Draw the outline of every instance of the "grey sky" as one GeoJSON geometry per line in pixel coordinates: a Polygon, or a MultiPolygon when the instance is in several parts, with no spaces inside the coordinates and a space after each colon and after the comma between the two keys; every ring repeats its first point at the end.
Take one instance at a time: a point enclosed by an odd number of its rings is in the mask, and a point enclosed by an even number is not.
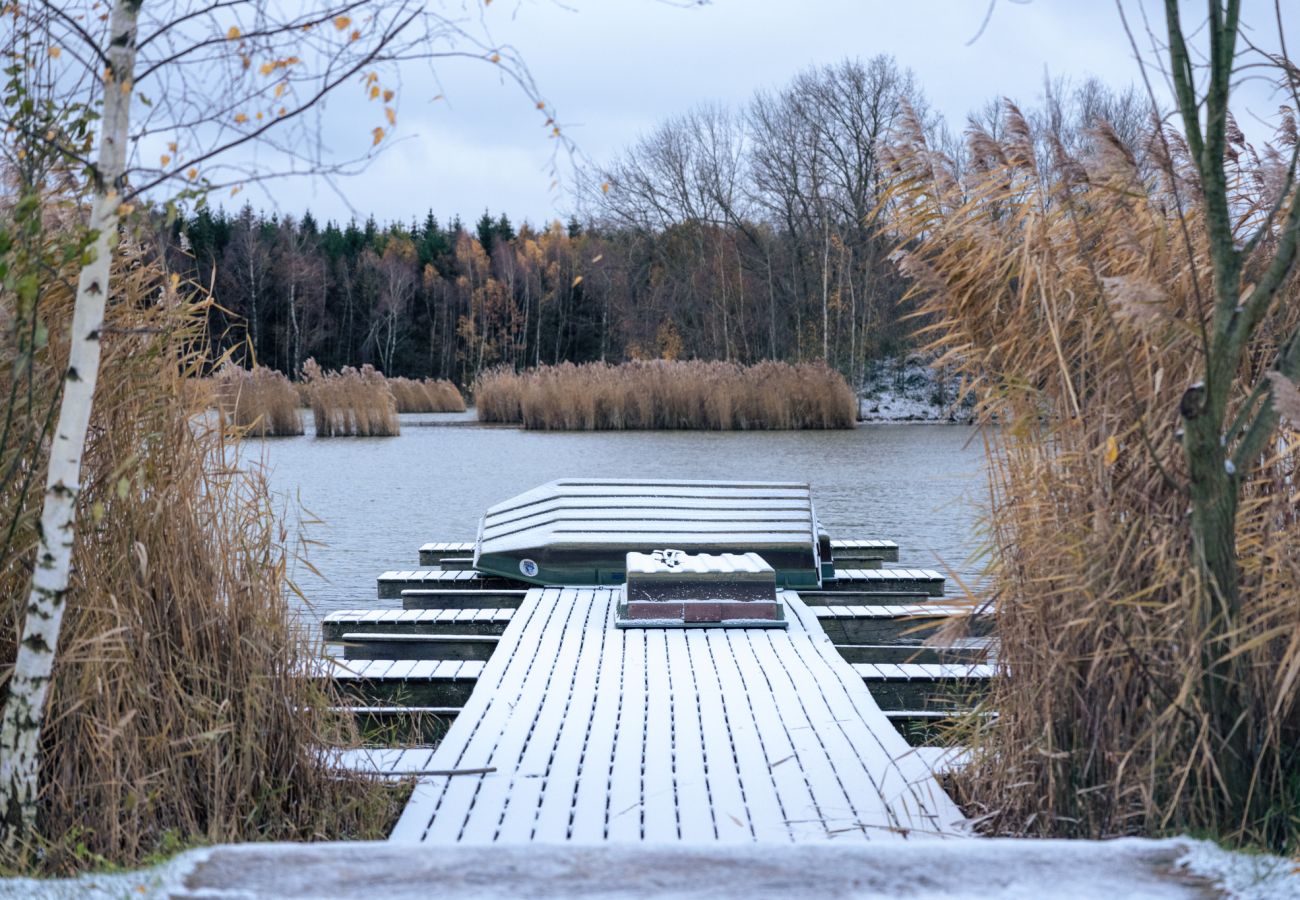
{"type": "MultiPolygon", "coordinates": [[[[779,87],[803,67],[886,52],[915,72],[933,107],[959,129],[967,112],[1001,95],[1031,104],[1041,96],[1045,75],[1082,78],[1093,73],[1116,87],[1138,82],[1138,71],[1114,4],[1108,0],[1035,0],[1029,3],[999,2],[984,33],[972,43],[987,10],[986,0],[714,0],[707,6],[686,8],[652,0],[497,0],[484,11],[484,21],[496,42],[514,45],[584,155],[604,161],[663,118],[702,102],[741,104],[757,89],[779,87]]],[[[309,207],[321,219],[373,213],[380,221],[420,217],[430,208],[444,221],[457,213],[472,222],[485,208],[537,223],[564,214],[570,206],[562,188],[553,187],[549,165],[555,147],[532,104],[487,63],[459,60],[439,63],[436,80],[425,70],[404,73],[395,143],[363,173],[337,182],[346,202],[326,185],[301,178],[276,184],[271,199],[253,192],[248,199],[296,214],[309,207]]],[[[1250,117],[1272,115],[1281,99],[1261,85],[1248,85],[1239,96],[1238,115],[1251,136],[1250,117]]],[[[332,101],[330,120],[363,119],[368,133],[375,110],[358,99],[342,96],[332,101]]],[[[1245,21],[1272,35],[1272,2],[1248,2],[1245,21]]],[[[1300,3],[1284,0],[1296,43],[1300,43],[1300,3]]],[[[1164,27],[1157,3],[1146,0],[1154,26],[1164,27]]],[[[1129,1],[1130,21],[1141,28],[1140,7],[1129,1]]],[[[1203,3],[1187,4],[1187,16],[1200,15],[1203,3]]]]}

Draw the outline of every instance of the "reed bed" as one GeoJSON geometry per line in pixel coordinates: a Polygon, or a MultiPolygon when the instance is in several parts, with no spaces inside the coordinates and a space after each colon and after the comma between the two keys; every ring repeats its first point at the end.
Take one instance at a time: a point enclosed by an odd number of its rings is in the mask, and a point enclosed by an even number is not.
{"type": "MultiPolygon", "coordinates": [[[[1011,107],[1002,140],[971,130],[972,167],[961,173],[913,128],[895,152],[904,269],[913,277],[928,337],[976,388],[980,418],[1004,426],[986,431],[992,504],[987,526],[992,581],[975,600],[996,602],[999,671],[988,704],[998,715],[959,722],[953,737],[971,743],[975,756],[953,783],[968,812],[993,833],[1098,837],[1192,829],[1294,851],[1300,831],[1300,552],[1300,512],[1296,491],[1300,441],[1295,417],[1278,434],[1245,484],[1236,533],[1246,611],[1231,639],[1239,664],[1239,724],[1254,752],[1249,783],[1234,797],[1225,796],[1222,747],[1202,675],[1207,641],[1187,514],[1186,467],[1177,432],[1179,401],[1200,368],[1198,292],[1210,295],[1204,224],[1187,199],[1198,190],[1184,158],[1161,158],[1164,146],[1181,147],[1179,135],[1150,132],[1141,146],[1126,146],[1104,125],[1093,136],[1090,156],[1074,160],[1057,144],[1053,166],[1040,168],[1024,119],[1011,107]]],[[[1293,279],[1282,311],[1262,328],[1239,381],[1253,385],[1300,314],[1300,292],[1293,279]]],[[[1233,147],[1240,209],[1267,208],[1274,172],[1240,141],[1233,147]]]]}
{"type": "Polygon", "coordinates": [[[463,396],[453,383],[444,379],[428,379],[418,380],[401,377],[393,378],[389,377],[388,384],[396,404],[397,413],[419,413],[464,412],[466,408],[463,396]]]}
{"type": "Polygon", "coordinates": [[[278,436],[301,435],[304,431],[298,391],[288,378],[278,371],[259,366],[250,371],[227,361],[213,378],[214,389],[212,397],[225,422],[249,436],[278,436]]]}
{"type": "Polygon", "coordinates": [[[304,367],[306,391],[314,418],[317,437],[352,436],[395,436],[400,434],[400,425],[393,393],[387,378],[368,364],[359,369],[348,367],[336,372],[324,372],[314,360],[308,360],[304,367]]]}
{"type": "MultiPolygon", "coordinates": [[[[120,251],[80,495],[79,532],[42,748],[43,780],[30,870],[55,874],[112,865],[133,865],[181,847],[226,841],[381,838],[401,798],[375,780],[339,770],[323,747],[356,744],[352,720],[330,711],[340,701],[329,685],[307,675],[314,653],[292,620],[286,602],[286,532],[259,466],[241,458],[225,429],[189,402],[185,385],[201,364],[189,348],[202,345],[205,308],[177,294],[171,282],[130,245],[120,251]]],[[[13,424],[0,444],[0,469],[19,475],[0,482],[0,508],[8,538],[0,547],[0,672],[12,663],[35,548],[38,507],[46,455],[39,438],[45,411],[55,403],[70,319],[75,274],[50,280],[41,293],[40,314],[49,325],[50,347],[35,360],[15,362],[16,343],[0,341],[0,389],[15,400],[13,424]]],[[[5,291],[0,300],[12,323],[27,315],[5,291]]]]}
{"type": "Polygon", "coordinates": [[[520,372],[505,368],[490,370],[476,380],[473,393],[479,421],[518,423],[529,429],[552,430],[690,429],[705,430],[765,430],[854,428],[857,414],[856,396],[840,374],[823,365],[794,365],[769,360],[748,367],[719,361],[632,361],[618,365],[566,363],[520,372]]]}

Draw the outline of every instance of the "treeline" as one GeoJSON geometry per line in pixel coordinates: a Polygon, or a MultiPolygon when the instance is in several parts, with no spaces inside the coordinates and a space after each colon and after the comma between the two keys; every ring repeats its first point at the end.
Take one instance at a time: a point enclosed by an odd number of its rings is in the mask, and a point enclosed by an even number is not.
{"type": "MultiPolygon", "coordinates": [[[[767,359],[826,363],[858,384],[871,360],[903,351],[916,327],[904,298],[907,282],[889,257],[897,243],[887,147],[901,120],[919,123],[939,145],[961,150],[932,115],[911,74],[883,56],[806,71],[780,91],[758,94],[741,109],[702,107],[663,123],[602,170],[588,171],[578,189],[580,215],[539,228],[486,212],[471,229],[457,219],[444,226],[431,213],[412,223],[338,223],[258,213],[249,205],[234,213],[205,208],[173,227],[173,266],[214,287],[212,359],[229,350],[244,365],[256,361],[296,377],[311,357],[327,369],[372,364],[390,376],[446,378],[467,387],[485,368],[652,358],[721,360],[747,364],[767,359]]],[[[1090,82],[1072,91],[1057,85],[1041,111],[1026,114],[1046,134],[1076,136],[1103,117],[1122,129],[1140,124],[1140,103],[1090,82]]],[[[997,117],[992,108],[975,116],[996,134],[997,117]]]]}

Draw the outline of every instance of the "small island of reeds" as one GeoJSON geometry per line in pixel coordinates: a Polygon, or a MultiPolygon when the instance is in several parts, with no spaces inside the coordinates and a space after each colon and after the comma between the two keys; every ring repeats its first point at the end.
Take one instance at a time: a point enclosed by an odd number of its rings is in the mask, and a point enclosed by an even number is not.
{"type": "Polygon", "coordinates": [[[858,414],[856,396],[841,374],[824,365],[767,361],[748,366],[725,362],[652,360],[617,364],[594,363],[545,366],[520,372],[505,368],[490,370],[476,380],[473,393],[479,421],[521,424],[524,428],[542,430],[630,430],[645,429],[746,430],[835,429],[853,428],[858,414]]]}

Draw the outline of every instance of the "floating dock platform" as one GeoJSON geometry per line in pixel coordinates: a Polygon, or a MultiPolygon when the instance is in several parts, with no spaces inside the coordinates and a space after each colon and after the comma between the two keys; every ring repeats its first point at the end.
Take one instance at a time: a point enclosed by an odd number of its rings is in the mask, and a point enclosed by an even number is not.
{"type": "Polygon", "coordinates": [[[429,542],[419,548],[419,569],[385,571],[378,579],[378,597],[404,607],[342,611],[325,616],[321,631],[340,653],[323,665],[367,729],[427,742],[428,746],[369,749],[348,754],[352,764],[420,780],[392,839],[421,843],[573,841],[844,841],[965,834],[961,815],[936,778],[936,771],[960,758],[947,749],[927,746],[943,719],[973,703],[994,674],[989,613],[947,596],[942,572],[899,566],[898,544],[880,539],[833,539],[820,527],[807,484],[738,482],[563,480],[527,492],[487,510],[475,541],[429,542]],[[748,559],[743,578],[715,561],[748,559]]]}

